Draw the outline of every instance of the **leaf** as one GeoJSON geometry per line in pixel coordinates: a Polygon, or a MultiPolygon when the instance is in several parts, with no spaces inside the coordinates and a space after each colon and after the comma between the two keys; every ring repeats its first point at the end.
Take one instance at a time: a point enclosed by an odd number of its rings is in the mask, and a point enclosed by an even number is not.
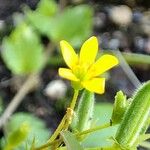
{"type": "Polygon", "coordinates": [[[80,144],[72,133],[68,131],[63,131],[60,133],[67,147],[67,150],[84,150],[80,144]]]}
{"type": "Polygon", "coordinates": [[[58,7],[55,1],[53,0],[41,0],[38,4],[36,11],[46,16],[50,16],[49,17],[54,15],[54,13],[55,15],[58,9],[58,7]]]}
{"type": "MultiPolygon", "coordinates": [[[[106,147],[111,146],[113,142],[113,141],[109,138],[115,136],[116,130],[117,130],[117,126],[113,126],[115,127],[111,127],[95,132],[94,132],[91,134],[82,142],[83,146],[88,147],[106,147]]],[[[113,105],[109,103],[98,103],[95,105],[94,120],[97,121],[96,124],[98,126],[109,122],[110,120],[113,108],[113,105]]]]}
{"type": "Polygon", "coordinates": [[[55,42],[59,42],[61,40],[65,40],[73,44],[73,46],[78,46],[82,43],[91,35],[92,31],[93,20],[92,18],[93,14],[93,10],[90,6],[86,5],[78,5],[78,6],[66,8],[62,13],[55,16],[51,22],[51,25],[48,32],[47,33],[50,39],[51,39],[55,42]]]}
{"type": "Polygon", "coordinates": [[[44,122],[38,118],[31,114],[27,113],[18,113],[14,114],[11,118],[11,119],[8,123],[5,128],[6,133],[5,133],[7,136],[17,129],[22,123],[25,123],[29,125],[30,127],[30,132],[27,139],[26,140],[18,149],[19,150],[19,148],[22,149],[24,148],[25,143],[29,143],[28,144],[30,147],[33,143],[33,139],[35,139],[34,142],[35,145],[38,146],[39,146],[45,143],[45,141],[47,141],[50,136],[50,131],[47,129],[46,128],[44,122]]]}
{"type": "Polygon", "coordinates": [[[36,34],[32,29],[32,28],[23,23],[16,27],[9,37],[4,38],[3,42],[2,43],[2,56],[8,68],[15,74],[20,74],[20,75],[38,72],[42,67],[43,65],[44,60],[43,55],[43,48],[40,42],[39,38],[36,34]]]}
{"type": "MultiPolygon", "coordinates": [[[[39,33],[43,34],[49,37],[49,39],[56,43],[63,39],[73,44],[73,46],[79,46],[91,35],[93,26],[93,8],[88,5],[77,5],[79,6],[65,8],[64,11],[58,14],[54,13],[51,13],[48,15],[43,8],[46,6],[42,6],[42,4],[44,5],[49,1],[47,0],[43,1],[41,1],[38,9],[34,11],[28,10],[25,11],[27,19],[33,27],[34,26],[39,32],[39,33]]],[[[55,8],[52,7],[56,7],[58,6],[48,5],[49,9],[47,7],[46,10],[50,10],[55,8]]]]}
{"type": "Polygon", "coordinates": [[[22,123],[19,128],[18,128],[9,134],[7,138],[7,144],[6,144],[4,149],[6,150],[13,149],[15,148],[23,142],[27,137],[29,133],[30,129],[29,125],[26,123],[22,123]]]}
{"type": "Polygon", "coordinates": [[[127,102],[126,95],[124,95],[122,91],[120,91],[116,93],[115,100],[114,104],[113,109],[112,117],[111,118],[112,124],[117,124],[121,122],[126,110],[127,110],[127,106],[128,106],[127,102]]]}
{"type": "Polygon", "coordinates": [[[56,13],[58,9],[58,7],[55,1],[53,0],[41,0],[38,5],[36,10],[34,11],[28,10],[30,9],[25,10],[26,18],[30,23],[31,25],[37,29],[38,29],[38,31],[42,34],[47,35],[47,32],[49,32],[51,23],[51,19],[56,13]]]}

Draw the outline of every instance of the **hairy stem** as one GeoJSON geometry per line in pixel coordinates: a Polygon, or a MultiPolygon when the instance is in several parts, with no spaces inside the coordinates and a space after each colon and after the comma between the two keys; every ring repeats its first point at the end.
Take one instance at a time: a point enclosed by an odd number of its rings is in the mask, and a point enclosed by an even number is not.
{"type": "Polygon", "coordinates": [[[76,134],[76,136],[81,136],[85,134],[87,134],[100,130],[110,127],[112,125],[109,123],[107,123],[100,126],[97,126],[97,127],[86,130],[82,132],[76,134]]]}

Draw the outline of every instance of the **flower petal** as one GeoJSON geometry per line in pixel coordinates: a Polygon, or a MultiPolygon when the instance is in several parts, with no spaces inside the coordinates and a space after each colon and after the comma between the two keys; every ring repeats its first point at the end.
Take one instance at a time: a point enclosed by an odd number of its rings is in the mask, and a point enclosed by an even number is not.
{"type": "Polygon", "coordinates": [[[64,68],[59,68],[59,72],[58,70],[60,76],[69,80],[75,81],[79,81],[79,80],[72,72],[72,70],[64,68]]]}
{"type": "Polygon", "coordinates": [[[93,36],[93,37],[90,38],[86,41],[84,43],[81,48],[80,55],[80,63],[82,63],[90,65],[94,62],[97,54],[98,48],[98,42],[97,38],[93,36]]]}
{"type": "Polygon", "coordinates": [[[91,67],[88,72],[89,76],[94,77],[95,77],[105,72],[113,67],[119,63],[117,58],[115,56],[106,54],[107,55],[104,55],[97,60],[91,67]]]}
{"type": "Polygon", "coordinates": [[[75,52],[71,45],[67,42],[63,40],[60,42],[60,45],[63,57],[65,61],[68,66],[68,67],[72,68],[74,65],[78,63],[78,56],[75,52]]]}
{"type": "Polygon", "coordinates": [[[82,83],[83,87],[92,92],[98,93],[99,94],[103,94],[105,90],[105,78],[93,78],[93,79],[86,81],[85,81],[82,83]]]}

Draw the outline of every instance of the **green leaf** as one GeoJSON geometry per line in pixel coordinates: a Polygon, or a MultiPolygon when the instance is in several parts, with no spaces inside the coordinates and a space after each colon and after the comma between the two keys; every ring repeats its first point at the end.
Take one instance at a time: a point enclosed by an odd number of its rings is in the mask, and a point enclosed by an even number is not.
{"type": "MultiPolygon", "coordinates": [[[[113,126],[115,127],[111,127],[95,132],[94,132],[87,137],[82,143],[84,146],[85,147],[107,147],[112,145],[114,141],[110,139],[110,137],[114,137],[117,129],[117,126],[113,126]]],[[[109,122],[112,114],[113,106],[112,104],[108,103],[97,103],[95,106],[94,116],[94,120],[97,121],[95,126],[98,126],[109,122]]]]}
{"type": "Polygon", "coordinates": [[[92,32],[93,22],[92,15],[93,17],[93,10],[90,6],[86,5],[79,5],[75,7],[70,7],[65,9],[62,13],[55,16],[51,22],[51,26],[49,28],[48,35],[54,42],[58,42],[61,40],[66,40],[71,43],[75,46],[79,46],[82,43],[90,36],[92,32]]]}
{"type": "Polygon", "coordinates": [[[29,125],[30,127],[30,132],[25,142],[19,147],[18,148],[17,150],[22,149],[24,149],[25,144],[26,144],[27,142],[30,147],[33,143],[33,139],[35,139],[34,142],[35,145],[38,146],[39,146],[45,143],[45,141],[47,141],[50,136],[50,131],[47,129],[46,128],[44,122],[38,118],[31,114],[27,113],[18,113],[14,114],[11,118],[11,119],[8,123],[5,128],[6,133],[5,134],[7,135],[6,139],[13,131],[17,130],[18,127],[23,123],[25,123],[29,125]]]}
{"type": "Polygon", "coordinates": [[[32,29],[32,28],[28,26],[25,24],[20,24],[20,25],[16,27],[9,37],[5,38],[2,43],[2,56],[8,68],[15,74],[26,74],[33,73],[37,72],[42,68],[44,60],[43,53],[43,48],[40,42],[39,38],[36,34],[32,29]]]}
{"type": "Polygon", "coordinates": [[[53,12],[55,13],[48,13],[48,10],[56,9],[57,12],[56,4],[52,4],[46,5],[47,2],[48,4],[48,0],[44,0],[46,1],[41,1],[41,3],[36,11],[34,11],[26,10],[26,15],[27,19],[31,24],[33,26],[42,34],[43,34],[49,37],[52,41],[56,43],[60,41],[61,40],[66,40],[75,46],[79,46],[91,35],[93,26],[93,8],[88,5],[77,5],[79,6],[65,8],[63,12],[56,14],[54,10],[53,12]],[[48,8],[43,8],[45,7],[50,7],[48,8]]]}
{"type": "Polygon", "coordinates": [[[61,135],[67,147],[67,150],[83,150],[82,146],[80,144],[77,140],[75,136],[70,132],[68,131],[63,131],[62,130],[61,135]]]}
{"type": "Polygon", "coordinates": [[[121,91],[117,92],[117,93],[115,97],[115,102],[114,103],[112,117],[111,118],[112,124],[117,124],[121,122],[127,108],[128,104],[127,105],[126,95],[124,95],[122,91],[121,91]]]}
{"type": "Polygon", "coordinates": [[[41,34],[47,35],[47,32],[49,32],[51,24],[51,20],[52,16],[54,16],[58,10],[58,7],[56,3],[54,2],[56,1],[50,0],[41,0],[38,5],[37,9],[34,11],[28,10],[30,9],[25,10],[26,17],[27,21],[29,21],[31,25],[37,29],[41,34]]]}
{"type": "Polygon", "coordinates": [[[58,9],[58,7],[55,1],[53,0],[41,0],[38,5],[36,11],[39,12],[39,13],[44,15],[45,16],[49,16],[49,17],[54,15],[54,13],[55,15],[58,9]]]}
{"type": "Polygon", "coordinates": [[[28,124],[26,123],[22,123],[24,124],[20,124],[22,125],[17,129],[9,134],[7,138],[7,143],[4,149],[4,150],[8,150],[16,148],[16,147],[24,141],[27,137],[30,130],[30,128],[28,124]]]}

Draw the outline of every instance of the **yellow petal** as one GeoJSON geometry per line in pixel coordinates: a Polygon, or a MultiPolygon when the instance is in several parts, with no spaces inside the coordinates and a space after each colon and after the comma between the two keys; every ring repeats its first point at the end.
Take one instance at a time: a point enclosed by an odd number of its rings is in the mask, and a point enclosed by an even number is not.
{"type": "Polygon", "coordinates": [[[79,80],[72,72],[72,70],[64,68],[59,68],[59,72],[58,70],[60,76],[69,80],[75,81],[79,81],[79,80]]]}
{"type": "Polygon", "coordinates": [[[82,83],[84,88],[85,88],[90,91],[93,92],[100,94],[103,94],[105,90],[105,78],[93,78],[93,79],[86,81],[85,81],[82,83]]]}
{"type": "Polygon", "coordinates": [[[88,72],[89,76],[94,77],[95,77],[105,72],[113,67],[119,63],[117,58],[115,56],[106,54],[107,55],[104,55],[97,60],[92,66],[89,70],[88,72]]]}
{"type": "Polygon", "coordinates": [[[98,42],[97,38],[93,36],[93,37],[90,38],[86,41],[84,43],[81,48],[80,55],[80,63],[88,64],[88,65],[92,64],[95,60],[97,54],[98,48],[98,42]]]}
{"type": "Polygon", "coordinates": [[[67,42],[63,40],[60,42],[60,45],[63,57],[65,61],[68,66],[68,67],[72,68],[74,65],[78,63],[78,56],[75,52],[71,45],[67,42]]]}

